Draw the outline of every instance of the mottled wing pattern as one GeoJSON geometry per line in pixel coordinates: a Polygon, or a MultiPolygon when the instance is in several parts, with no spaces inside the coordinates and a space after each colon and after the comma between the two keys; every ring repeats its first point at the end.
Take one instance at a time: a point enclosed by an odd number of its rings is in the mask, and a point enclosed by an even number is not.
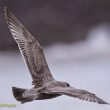
{"type": "Polygon", "coordinates": [[[108,103],[99,98],[94,94],[84,90],[76,89],[75,89],[71,87],[61,88],[63,87],[57,87],[53,88],[49,89],[50,90],[45,93],[47,93],[51,94],[49,93],[54,94],[62,94],[70,96],[76,98],[91,102],[95,102],[101,104],[108,104],[108,103]]]}
{"type": "Polygon", "coordinates": [[[43,85],[48,82],[53,80],[53,78],[50,72],[47,64],[45,59],[43,51],[40,45],[36,39],[35,41],[35,39],[27,30],[9,10],[5,7],[5,16],[10,30],[12,34],[12,35],[17,43],[20,51],[26,63],[31,74],[33,80],[33,84],[37,87],[39,87],[43,85]]]}

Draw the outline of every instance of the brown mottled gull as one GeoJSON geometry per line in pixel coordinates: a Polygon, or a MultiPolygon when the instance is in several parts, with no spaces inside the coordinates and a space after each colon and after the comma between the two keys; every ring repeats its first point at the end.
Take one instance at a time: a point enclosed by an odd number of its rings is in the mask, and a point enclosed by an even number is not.
{"type": "Polygon", "coordinates": [[[29,89],[23,89],[15,87],[12,87],[14,98],[15,96],[16,100],[21,102],[22,103],[29,102],[35,100],[40,100],[49,99],[63,95],[67,95],[72,97],[81,99],[87,101],[100,103],[98,104],[108,104],[108,103],[99,98],[94,94],[84,90],[76,89],[70,86],[68,83],[60,81],[55,80],[52,75],[48,67],[42,48],[39,43],[18,20],[5,6],[5,15],[7,22],[9,28],[11,32],[14,39],[18,45],[18,47],[27,66],[29,70],[32,77],[32,84],[35,86],[29,89]]]}

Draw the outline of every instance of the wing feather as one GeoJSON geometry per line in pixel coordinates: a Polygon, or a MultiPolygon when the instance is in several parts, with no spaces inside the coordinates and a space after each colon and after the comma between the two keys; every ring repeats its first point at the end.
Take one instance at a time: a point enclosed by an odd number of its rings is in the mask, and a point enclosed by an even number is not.
{"type": "Polygon", "coordinates": [[[37,86],[35,87],[39,87],[43,85],[48,82],[53,80],[53,76],[51,74],[46,61],[45,58],[43,51],[39,43],[27,30],[10,11],[6,8],[5,9],[5,15],[7,22],[8,25],[13,37],[17,43],[20,51],[26,63],[31,74],[33,80],[33,84],[37,86]]]}
{"type": "Polygon", "coordinates": [[[48,89],[50,90],[45,92],[48,94],[49,93],[54,94],[58,93],[56,94],[62,94],[70,96],[76,98],[87,101],[91,102],[95,102],[101,104],[110,104],[106,102],[101,99],[94,94],[84,90],[76,89],[75,89],[71,87],[65,87],[67,88],[60,87],[56,87],[54,88],[48,89]]]}

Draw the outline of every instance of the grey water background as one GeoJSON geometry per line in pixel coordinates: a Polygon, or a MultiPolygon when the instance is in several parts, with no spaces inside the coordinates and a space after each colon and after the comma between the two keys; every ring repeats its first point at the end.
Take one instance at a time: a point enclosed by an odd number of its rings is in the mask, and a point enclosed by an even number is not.
{"type": "MultiPolygon", "coordinates": [[[[79,42],[72,44],[69,45],[60,43],[55,45],[44,48],[44,52],[51,72],[55,78],[55,79],[69,82],[71,86],[82,89],[85,89],[96,94],[98,96],[108,102],[110,102],[110,49],[110,40],[109,36],[110,34],[106,27],[102,25],[102,26],[97,27],[89,32],[88,37],[85,41],[79,42]]],[[[17,105],[16,107],[12,108],[0,108],[0,110],[8,110],[6,109],[15,110],[23,110],[25,109],[30,110],[30,109],[34,110],[38,109],[39,110],[67,110],[67,109],[71,110],[75,109],[82,110],[110,110],[110,106],[108,105],[101,105],[94,103],[86,102],[81,100],[66,96],[63,96],[56,98],[48,100],[40,101],[34,101],[29,103],[23,104],[21,104],[14,99],[11,88],[14,86],[24,88],[30,88],[31,86],[31,77],[25,64],[19,52],[0,52],[0,104],[7,103],[13,103],[17,105]]]]}

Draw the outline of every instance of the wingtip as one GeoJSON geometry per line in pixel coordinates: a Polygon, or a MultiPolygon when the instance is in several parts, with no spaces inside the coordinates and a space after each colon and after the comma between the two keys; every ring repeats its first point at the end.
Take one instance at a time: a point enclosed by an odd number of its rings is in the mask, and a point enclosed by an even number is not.
{"type": "Polygon", "coordinates": [[[8,10],[7,6],[5,6],[4,9],[5,14],[5,18],[7,18],[8,10]]]}
{"type": "Polygon", "coordinates": [[[8,10],[7,6],[4,6],[4,11],[6,12],[8,10]]]}
{"type": "Polygon", "coordinates": [[[110,103],[104,101],[101,103],[98,104],[105,104],[110,105],[110,103]]]}
{"type": "Polygon", "coordinates": [[[6,17],[8,14],[12,14],[11,13],[7,6],[4,6],[4,10],[6,17]]]}
{"type": "Polygon", "coordinates": [[[7,7],[6,5],[4,8],[4,12],[5,18],[7,22],[8,25],[9,22],[9,18],[12,14],[8,8],[7,7]]]}
{"type": "Polygon", "coordinates": [[[110,103],[107,103],[107,105],[110,105],[110,103]]]}
{"type": "Polygon", "coordinates": [[[110,103],[105,103],[106,105],[110,105],[110,103]]]}

